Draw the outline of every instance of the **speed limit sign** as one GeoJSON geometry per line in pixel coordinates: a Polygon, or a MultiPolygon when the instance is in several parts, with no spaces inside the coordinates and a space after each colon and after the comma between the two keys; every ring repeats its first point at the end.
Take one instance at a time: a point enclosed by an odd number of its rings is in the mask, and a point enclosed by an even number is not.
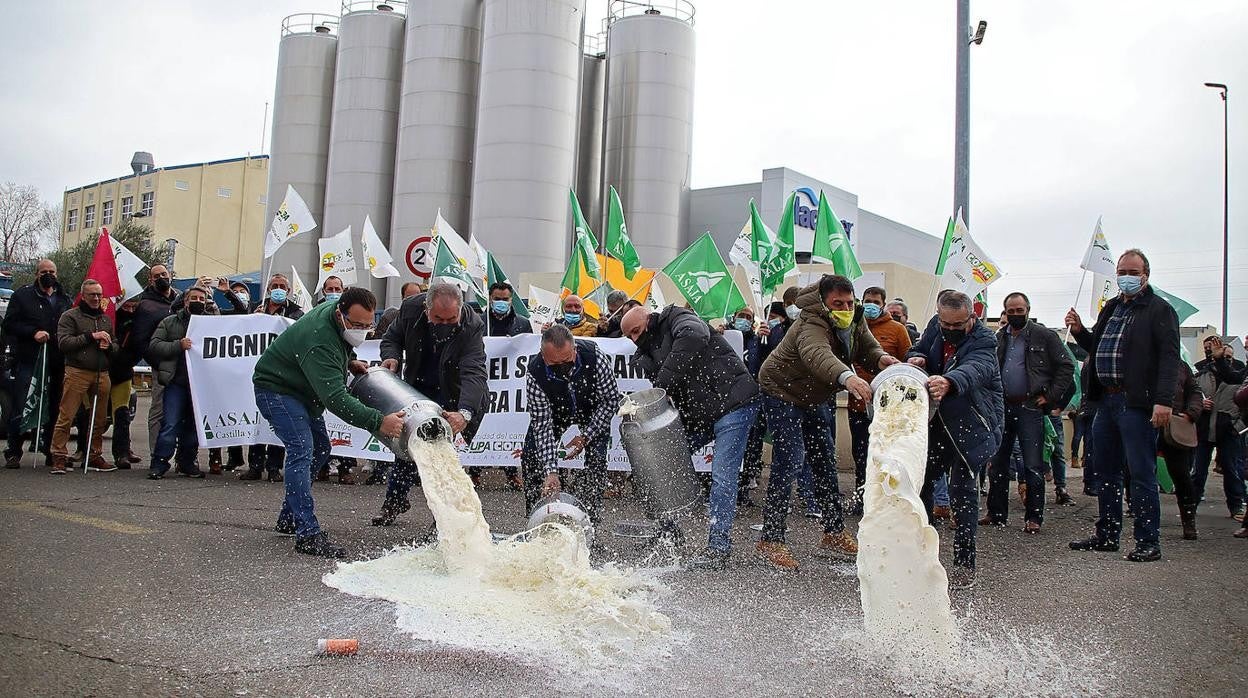
{"type": "Polygon", "coordinates": [[[418,279],[425,281],[429,279],[432,273],[433,266],[432,245],[433,240],[431,236],[425,235],[414,239],[407,248],[405,256],[407,267],[418,279]]]}

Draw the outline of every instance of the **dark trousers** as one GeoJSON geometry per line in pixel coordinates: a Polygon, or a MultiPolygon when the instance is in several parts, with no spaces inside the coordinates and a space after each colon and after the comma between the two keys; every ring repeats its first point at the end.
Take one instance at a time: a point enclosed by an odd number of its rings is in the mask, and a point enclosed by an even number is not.
{"type": "Polygon", "coordinates": [[[1089,407],[1085,405],[1085,409],[1081,411],[1079,418],[1084,435],[1083,439],[1084,461],[1084,493],[1089,496],[1095,496],[1099,490],[1099,485],[1097,479],[1097,470],[1095,462],[1095,446],[1092,429],[1097,411],[1095,407],[1089,407]]]}
{"type": "MultiPolygon", "coordinates": [[[[21,457],[27,434],[21,432],[21,427],[23,408],[34,376],[35,360],[28,363],[18,363],[13,367],[14,377],[11,398],[11,412],[7,427],[7,446],[5,450],[5,457],[21,457]]],[[[40,439],[42,443],[36,445],[37,451],[48,454],[54,424],[61,398],[64,367],[62,363],[49,361],[46,368],[47,388],[44,397],[43,412],[46,420],[41,432],[40,439]]]]}
{"type": "Polygon", "coordinates": [[[1203,498],[1212,454],[1215,447],[1218,454],[1218,460],[1222,467],[1223,487],[1228,509],[1232,513],[1236,513],[1243,507],[1245,499],[1245,488],[1243,467],[1242,444],[1239,435],[1230,424],[1223,424],[1216,428],[1215,439],[1211,441],[1207,437],[1207,432],[1202,432],[1193,456],[1192,469],[1192,485],[1199,500],[1203,498]]]}
{"type": "Polygon", "coordinates": [[[1011,459],[1015,443],[1019,443],[1023,464],[1022,479],[1027,485],[1025,508],[1025,520],[1043,524],[1045,497],[1044,465],[1042,458],[1045,413],[1032,405],[1007,403],[1005,407],[1005,418],[1002,444],[989,467],[988,513],[991,520],[999,525],[1008,521],[1009,488],[1011,459]]]}
{"type": "Polygon", "coordinates": [[[1051,456],[1049,466],[1053,474],[1053,484],[1056,489],[1065,489],[1067,484],[1067,467],[1064,442],[1064,429],[1063,418],[1059,415],[1055,416],[1051,414],[1046,416],[1055,431],[1056,437],[1056,443],[1051,456]]]}
{"type": "Polygon", "coordinates": [[[762,453],[766,428],[765,414],[761,410],[751,428],[747,437],[746,447],[740,481],[742,488],[752,478],[758,478],[761,474],[763,468],[762,453]]]}
{"type": "MultiPolygon", "coordinates": [[[[1182,518],[1186,521],[1194,518],[1199,498],[1193,486],[1191,475],[1191,466],[1193,458],[1193,449],[1173,445],[1167,442],[1164,437],[1159,440],[1159,449],[1166,463],[1167,470],[1174,484],[1176,497],[1182,518]]],[[[1184,418],[1174,414],[1173,419],[1184,418]]]]}
{"type": "Polygon", "coordinates": [[[1099,504],[1099,517],[1096,523],[1096,534],[1102,541],[1119,542],[1121,534],[1124,471],[1129,471],[1131,484],[1129,496],[1131,509],[1134,513],[1134,535],[1137,545],[1155,545],[1159,543],[1160,504],[1156,476],[1157,432],[1151,423],[1151,410],[1127,406],[1124,392],[1106,395],[1099,407],[1093,429],[1099,504]]]}
{"type": "Polygon", "coordinates": [[[871,418],[866,411],[860,411],[848,410],[848,423],[851,436],[851,450],[855,467],[855,489],[859,490],[865,485],[865,474],[869,442],[869,430],[871,423],[871,418]]]}
{"type": "Polygon", "coordinates": [[[955,527],[953,542],[953,563],[959,566],[975,568],[976,562],[976,539],[978,520],[978,500],[977,477],[982,467],[973,467],[966,462],[956,446],[949,439],[938,417],[929,433],[929,447],[925,481],[920,494],[930,521],[933,513],[933,491],[935,481],[943,475],[948,475],[950,507],[955,527]]]}
{"type": "Polygon", "coordinates": [[[802,408],[764,393],[763,407],[773,438],[774,456],[767,488],[762,541],[784,543],[792,485],[804,463],[810,465],[814,480],[815,498],[822,511],[825,533],[838,533],[845,529],[836,467],[834,406],[828,403],[810,408],[802,408]]]}
{"type": "MultiPolygon", "coordinates": [[[[565,490],[581,502],[595,527],[599,526],[601,519],[602,502],[607,480],[607,452],[610,438],[608,433],[593,440],[584,449],[584,468],[563,470],[561,475],[565,490]]],[[[537,461],[535,439],[531,432],[526,435],[520,465],[523,471],[526,508],[526,517],[542,497],[542,488],[546,473],[544,466],[537,461]]],[[[555,425],[555,432],[561,434],[567,430],[568,425],[555,425]]]]}
{"type": "Polygon", "coordinates": [[[232,467],[239,467],[245,464],[244,463],[243,446],[232,446],[227,448],[227,464],[232,467]]]}
{"type": "Polygon", "coordinates": [[[127,458],[131,450],[131,441],[130,426],[134,416],[128,403],[119,406],[113,405],[113,430],[111,452],[115,461],[127,458]]]}
{"type": "Polygon", "coordinates": [[[267,470],[271,474],[279,473],[282,469],[285,456],[285,450],[282,446],[260,444],[248,446],[247,458],[249,470],[257,473],[263,470],[267,470]]]}
{"type": "Polygon", "coordinates": [[[1072,436],[1070,455],[1072,459],[1078,459],[1080,456],[1080,449],[1082,445],[1086,456],[1086,448],[1089,440],[1085,438],[1086,429],[1083,415],[1079,411],[1071,414],[1072,436]]]}

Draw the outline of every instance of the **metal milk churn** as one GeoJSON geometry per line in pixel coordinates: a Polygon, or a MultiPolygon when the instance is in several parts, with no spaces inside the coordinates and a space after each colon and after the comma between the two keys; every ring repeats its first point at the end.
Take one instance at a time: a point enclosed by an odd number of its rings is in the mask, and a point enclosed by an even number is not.
{"type": "Polygon", "coordinates": [[[373,434],[398,457],[404,460],[412,460],[407,445],[412,435],[426,441],[451,440],[453,433],[447,421],[441,417],[442,407],[426,397],[389,370],[378,366],[369,369],[367,374],[356,377],[348,391],[366,405],[387,414],[402,410],[404,414],[404,428],[399,438],[394,439],[378,434],[373,434]]]}
{"type": "Polygon", "coordinates": [[[670,519],[696,506],[700,499],[701,486],[695,475],[688,441],[677,410],[663,389],[653,388],[631,393],[620,404],[626,408],[621,415],[620,435],[632,469],[633,481],[647,515],[651,519],[670,519]]]}

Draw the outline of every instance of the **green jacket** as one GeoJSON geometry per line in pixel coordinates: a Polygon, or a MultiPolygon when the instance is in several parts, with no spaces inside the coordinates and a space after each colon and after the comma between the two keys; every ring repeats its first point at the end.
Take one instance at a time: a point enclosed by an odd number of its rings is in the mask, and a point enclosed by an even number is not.
{"type": "Polygon", "coordinates": [[[256,364],[253,376],[254,387],[298,398],[313,416],[320,416],[326,408],[350,424],[374,433],[380,428],[383,417],[381,412],[365,405],[347,391],[346,379],[347,363],[354,357],[351,349],[341,337],[340,328],[335,316],[336,303],[324,303],[307,313],[270,343],[256,364]]]}

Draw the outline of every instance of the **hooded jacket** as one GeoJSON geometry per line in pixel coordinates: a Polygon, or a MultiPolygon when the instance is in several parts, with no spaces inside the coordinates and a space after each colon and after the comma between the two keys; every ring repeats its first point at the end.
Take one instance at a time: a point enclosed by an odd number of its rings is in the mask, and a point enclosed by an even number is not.
{"type": "Polygon", "coordinates": [[[937,317],[933,317],[917,343],[908,353],[906,358],[922,357],[926,360],[925,370],[931,375],[942,375],[952,383],[952,392],[940,401],[937,416],[931,423],[931,430],[943,430],[957,449],[960,459],[975,471],[995,455],[1001,444],[1004,419],[1003,389],[996,354],[997,342],[993,332],[978,320],[946,365],[944,358],[944,341],[937,317]]]}
{"type": "Polygon", "coordinates": [[[646,330],[638,340],[634,362],[652,382],[655,387],[664,389],[672,399],[687,429],[695,433],[708,433],[721,417],[755,399],[758,394],[758,385],[749,374],[741,357],[727,342],[725,338],[690,310],[670,304],[659,312],[650,315],[646,330]]]}
{"type": "Polygon", "coordinates": [[[843,374],[852,373],[855,364],[873,368],[878,366],[884,352],[864,319],[861,306],[855,307],[854,318],[848,330],[839,331],[834,327],[815,282],[801,290],[795,302],[801,312],[794,324],[785,334],[784,338],[763,364],[759,376],[760,388],[769,395],[802,408],[813,407],[828,401],[842,388],[840,379],[843,374]]]}

